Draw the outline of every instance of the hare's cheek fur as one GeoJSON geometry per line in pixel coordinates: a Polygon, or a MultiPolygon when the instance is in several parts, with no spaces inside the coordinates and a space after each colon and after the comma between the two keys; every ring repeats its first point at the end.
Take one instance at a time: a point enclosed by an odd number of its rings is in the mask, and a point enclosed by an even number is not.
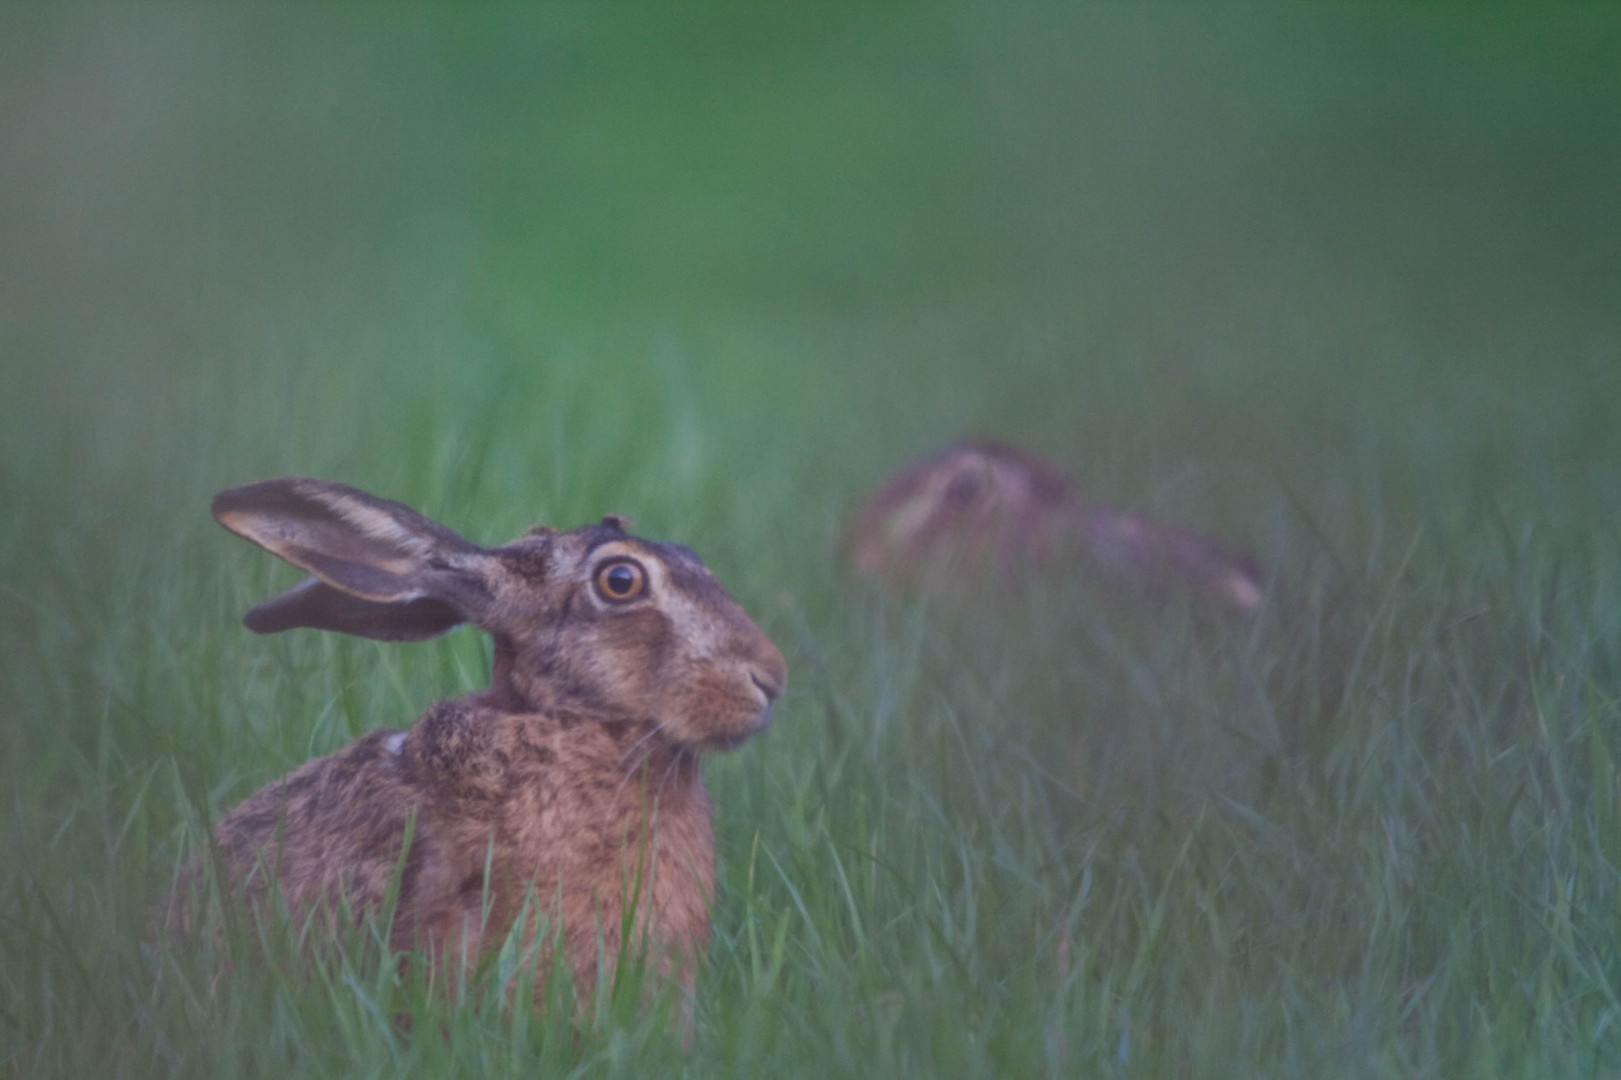
{"type": "Polygon", "coordinates": [[[660,720],[664,733],[677,743],[727,748],[764,728],[769,722],[769,696],[756,686],[745,671],[726,672],[704,672],[686,683],[682,692],[669,701],[660,720]]]}
{"type": "Polygon", "coordinates": [[[762,729],[768,723],[770,706],[786,679],[786,665],[773,644],[760,632],[741,640],[728,640],[706,655],[693,648],[693,638],[663,619],[648,625],[642,640],[647,647],[639,662],[619,663],[617,671],[604,673],[631,711],[655,721],[665,737],[678,744],[727,747],[762,729]]]}

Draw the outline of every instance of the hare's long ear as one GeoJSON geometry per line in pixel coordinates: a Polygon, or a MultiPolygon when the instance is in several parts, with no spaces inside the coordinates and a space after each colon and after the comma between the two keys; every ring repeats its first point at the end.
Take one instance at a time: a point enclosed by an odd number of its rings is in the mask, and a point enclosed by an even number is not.
{"type": "Polygon", "coordinates": [[[268,634],[295,628],[313,628],[390,641],[410,641],[425,640],[443,634],[467,619],[447,602],[430,597],[386,603],[364,600],[310,577],[282,594],[251,609],[244,617],[244,626],[257,633],[268,634]]]}
{"type": "Polygon", "coordinates": [[[388,640],[415,640],[435,636],[464,621],[476,621],[491,599],[495,563],[483,549],[403,505],[333,482],[294,477],[251,484],[221,492],[213,501],[213,515],[224,527],[309,572],[312,578],[251,611],[244,623],[261,634],[304,626],[388,640]]]}

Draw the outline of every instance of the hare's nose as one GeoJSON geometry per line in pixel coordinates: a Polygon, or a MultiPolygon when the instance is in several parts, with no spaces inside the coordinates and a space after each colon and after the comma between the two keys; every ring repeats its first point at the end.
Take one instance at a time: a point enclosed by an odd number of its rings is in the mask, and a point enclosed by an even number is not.
{"type": "Polygon", "coordinates": [[[765,696],[767,706],[773,702],[780,694],[783,688],[782,681],[773,681],[768,677],[763,677],[759,671],[754,671],[749,674],[752,682],[765,696]]]}
{"type": "Polygon", "coordinates": [[[765,703],[768,707],[783,691],[788,675],[786,662],[780,651],[763,632],[759,632],[753,643],[747,665],[751,680],[765,697],[765,703]]]}

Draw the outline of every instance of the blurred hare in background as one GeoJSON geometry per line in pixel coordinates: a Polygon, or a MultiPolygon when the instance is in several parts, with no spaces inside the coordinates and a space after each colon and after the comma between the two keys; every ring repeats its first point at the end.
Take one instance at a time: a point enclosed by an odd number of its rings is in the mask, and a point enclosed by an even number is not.
{"type": "Polygon", "coordinates": [[[1079,557],[1119,578],[1153,584],[1181,578],[1241,612],[1257,611],[1264,595],[1263,575],[1254,560],[1199,534],[1137,513],[1094,504],[1081,497],[1071,479],[1053,464],[1008,445],[986,441],[965,441],[906,465],[889,476],[854,514],[843,541],[857,571],[885,582],[906,584],[934,592],[947,592],[993,573],[1009,575],[1079,557]]]}

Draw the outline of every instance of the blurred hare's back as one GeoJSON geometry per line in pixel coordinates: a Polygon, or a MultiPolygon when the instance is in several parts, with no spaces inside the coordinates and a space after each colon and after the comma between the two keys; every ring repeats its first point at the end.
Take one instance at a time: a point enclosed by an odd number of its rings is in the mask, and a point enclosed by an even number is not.
{"type": "Polygon", "coordinates": [[[1265,587],[1256,560],[1201,534],[1139,514],[1091,503],[1082,497],[1071,480],[1057,465],[1006,444],[978,440],[959,443],[895,470],[859,507],[843,537],[846,551],[857,571],[879,580],[949,595],[994,577],[1012,575],[1082,557],[1116,577],[1148,583],[1180,578],[1243,612],[1258,609],[1265,587]]]}
{"type": "Polygon", "coordinates": [[[1145,577],[1171,572],[1239,610],[1247,612],[1258,610],[1264,595],[1264,584],[1259,563],[1251,556],[1228,547],[1199,533],[1130,512],[1106,507],[1092,507],[1084,514],[1082,523],[1086,552],[1100,565],[1116,574],[1145,577]]]}

